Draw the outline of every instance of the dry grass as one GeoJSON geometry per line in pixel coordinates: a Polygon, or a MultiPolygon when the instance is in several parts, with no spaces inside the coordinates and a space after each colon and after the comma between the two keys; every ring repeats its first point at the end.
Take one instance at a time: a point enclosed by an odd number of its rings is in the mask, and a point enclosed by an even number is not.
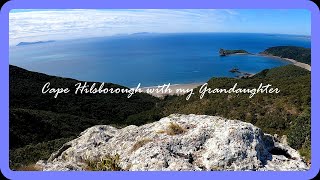
{"type": "Polygon", "coordinates": [[[156,132],[156,133],[161,134],[163,134],[167,132],[164,130],[159,130],[157,131],[156,132]]]}
{"type": "Polygon", "coordinates": [[[30,165],[23,166],[16,169],[18,171],[42,171],[42,169],[39,165],[33,164],[28,164],[30,165]]]}
{"type": "Polygon", "coordinates": [[[130,164],[127,165],[125,169],[124,167],[124,171],[129,171],[132,166],[131,162],[130,164]]]}
{"type": "Polygon", "coordinates": [[[137,150],[146,144],[152,141],[151,139],[144,139],[140,140],[135,143],[130,151],[131,151],[131,153],[137,150]]]}
{"type": "Polygon", "coordinates": [[[186,130],[178,124],[176,123],[170,122],[170,124],[167,129],[166,132],[168,135],[173,135],[184,134],[182,133],[186,132],[186,130]]]}
{"type": "Polygon", "coordinates": [[[182,127],[178,124],[173,122],[170,122],[170,123],[166,130],[161,130],[156,132],[159,133],[165,133],[169,135],[175,135],[182,134],[186,132],[186,129],[182,127]]]}

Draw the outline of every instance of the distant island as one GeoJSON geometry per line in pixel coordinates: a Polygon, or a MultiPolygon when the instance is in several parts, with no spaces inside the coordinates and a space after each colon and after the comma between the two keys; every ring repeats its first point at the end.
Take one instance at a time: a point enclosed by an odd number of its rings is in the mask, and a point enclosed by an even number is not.
{"type": "Polygon", "coordinates": [[[225,56],[235,54],[250,54],[250,53],[244,50],[226,50],[221,48],[219,51],[219,55],[221,56],[225,56]]]}
{"type": "Polygon", "coordinates": [[[154,34],[151,32],[139,32],[135,33],[130,34],[132,35],[143,35],[154,34]]]}
{"type": "Polygon", "coordinates": [[[43,41],[29,42],[21,42],[15,46],[22,46],[27,45],[40,44],[47,43],[56,42],[52,40],[48,41],[43,41]]]}

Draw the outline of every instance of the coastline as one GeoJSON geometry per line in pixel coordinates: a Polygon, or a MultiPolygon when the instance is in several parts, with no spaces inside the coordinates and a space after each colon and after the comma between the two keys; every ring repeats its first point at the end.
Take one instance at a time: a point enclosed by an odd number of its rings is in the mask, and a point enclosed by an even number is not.
{"type": "MultiPolygon", "coordinates": [[[[189,90],[194,89],[204,84],[206,82],[200,82],[198,83],[177,84],[174,84],[170,85],[170,90],[171,88],[172,92],[151,92],[153,93],[147,92],[147,89],[152,88],[158,88],[158,86],[154,86],[144,87],[141,88],[143,92],[147,93],[153,96],[160,98],[162,98],[168,95],[183,95],[189,92],[182,92],[176,93],[176,90],[179,89],[184,89],[186,90],[191,89],[189,90]]],[[[309,71],[311,71],[311,66],[308,64],[299,62],[293,59],[276,56],[268,54],[264,54],[260,53],[256,54],[246,53],[235,53],[232,55],[251,55],[267,57],[271,58],[278,59],[291,62],[294,65],[298,67],[300,67],[309,71]]],[[[255,75],[256,74],[251,74],[247,76],[250,77],[251,77],[255,75]]],[[[243,74],[246,72],[240,72],[243,74]]]]}
{"type": "Polygon", "coordinates": [[[308,64],[299,62],[293,59],[288,58],[284,58],[277,56],[266,54],[258,54],[256,55],[263,56],[273,58],[279,59],[291,62],[294,65],[300,67],[309,71],[311,71],[311,66],[308,64]]]}
{"type": "Polygon", "coordinates": [[[232,55],[250,55],[250,53],[232,53],[234,54],[229,54],[232,55]]]}
{"type": "Polygon", "coordinates": [[[285,58],[281,57],[268,54],[258,53],[259,54],[245,53],[234,53],[229,55],[251,55],[262,56],[272,58],[279,59],[291,62],[294,65],[300,67],[309,71],[311,71],[311,66],[308,64],[297,61],[293,59],[287,58],[285,58]]]}
{"type": "MultiPolygon", "coordinates": [[[[155,97],[162,98],[168,95],[183,95],[187,93],[188,92],[183,93],[183,92],[176,93],[176,90],[179,89],[194,89],[204,84],[206,82],[200,82],[198,83],[177,84],[174,84],[170,85],[170,89],[173,91],[169,93],[170,92],[154,92],[150,93],[146,91],[149,88],[158,88],[158,86],[143,87],[141,88],[143,92],[147,93],[155,97]]],[[[237,55],[254,55],[261,56],[278,59],[288,61],[292,63],[294,65],[300,67],[309,71],[311,71],[311,66],[308,64],[299,62],[293,59],[288,58],[284,58],[277,56],[265,54],[256,54],[238,53],[234,53],[237,55]]],[[[256,74],[252,74],[247,77],[251,77],[255,75],[256,74]]]]}

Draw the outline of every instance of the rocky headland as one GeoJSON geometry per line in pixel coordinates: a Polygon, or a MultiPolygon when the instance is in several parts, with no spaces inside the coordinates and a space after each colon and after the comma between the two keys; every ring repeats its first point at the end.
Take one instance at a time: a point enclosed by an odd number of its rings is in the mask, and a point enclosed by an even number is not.
{"type": "Polygon", "coordinates": [[[235,54],[250,54],[250,53],[244,50],[230,50],[220,49],[219,52],[220,57],[221,56],[225,56],[235,54]]]}

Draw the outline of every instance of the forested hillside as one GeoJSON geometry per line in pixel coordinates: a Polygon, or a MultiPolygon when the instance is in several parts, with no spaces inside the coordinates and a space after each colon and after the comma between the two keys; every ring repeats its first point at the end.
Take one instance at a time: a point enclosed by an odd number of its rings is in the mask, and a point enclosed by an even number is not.
{"type": "Polygon", "coordinates": [[[237,82],[239,87],[254,88],[258,88],[260,83],[269,84],[280,89],[280,94],[256,94],[251,100],[248,94],[206,94],[203,99],[199,99],[199,88],[195,90],[196,94],[191,97],[189,101],[185,101],[185,96],[174,98],[165,103],[163,110],[165,116],[174,113],[191,114],[189,113],[197,114],[216,115],[232,119],[237,119],[251,123],[257,126],[267,133],[282,135],[288,135],[288,141],[291,146],[304,152],[306,156],[309,156],[310,150],[310,125],[311,89],[310,85],[311,81],[311,76],[309,71],[293,65],[286,66],[263,71],[250,78],[243,79],[223,78],[213,78],[208,81],[208,87],[217,88],[231,88],[237,82]]]}
{"type": "MultiPolygon", "coordinates": [[[[51,153],[55,151],[65,142],[76,136],[82,131],[91,126],[101,124],[110,124],[117,127],[126,126],[131,124],[140,125],[150,122],[157,121],[162,117],[177,113],[188,114],[197,114],[216,115],[231,119],[236,119],[252,123],[268,134],[288,135],[288,142],[291,147],[299,149],[302,155],[310,160],[310,105],[311,101],[310,88],[311,79],[309,71],[292,65],[281,67],[263,71],[250,78],[237,79],[231,78],[213,78],[208,81],[208,87],[215,88],[230,88],[237,82],[239,87],[256,88],[262,83],[271,85],[280,89],[280,94],[257,94],[251,99],[248,94],[206,94],[203,99],[199,99],[199,87],[194,90],[195,94],[186,102],[186,96],[168,96],[161,100],[147,94],[136,94],[128,99],[126,94],[101,94],[81,95],[81,99],[72,93],[54,98],[52,94],[41,94],[41,88],[48,81],[58,87],[68,87],[72,89],[77,81],[71,79],[55,77],[29,71],[10,65],[10,158],[11,162],[10,166],[14,169],[33,163],[40,159],[47,159],[51,153]]],[[[113,84],[105,84],[109,87],[123,87],[113,84]]]]}
{"type": "MultiPolygon", "coordinates": [[[[134,94],[131,98],[127,98],[127,94],[87,94],[77,95],[71,92],[67,94],[61,94],[58,98],[54,98],[53,94],[42,94],[41,90],[45,83],[50,82],[53,87],[66,87],[74,91],[75,85],[79,81],[71,79],[51,76],[40,73],[33,72],[14,66],[10,66],[10,150],[11,159],[17,159],[12,157],[21,156],[25,157],[16,162],[12,161],[11,167],[19,167],[22,159],[24,164],[33,158],[35,152],[40,152],[42,159],[48,158],[46,155],[50,154],[52,150],[60,147],[49,148],[54,140],[59,139],[59,144],[66,142],[69,137],[76,136],[81,132],[89,127],[99,124],[112,124],[116,126],[125,126],[127,118],[131,115],[146,111],[152,109],[160,100],[148,94],[134,94]],[[36,147],[41,147],[41,149],[35,150],[36,147]],[[30,148],[31,144],[35,148],[30,148]],[[42,143],[40,146],[36,144],[42,143]],[[50,152],[42,152],[49,150],[50,152]]],[[[107,88],[123,88],[125,87],[109,83],[104,85],[107,88]]]]}
{"type": "Polygon", "coordinates": [[[272,47],[267,49],[263,52],[260,53],[262,54],[271,55],[280,57],[285,58],[293,59],[299,62],[305,63],[311,65],[311,48],[307,48],[291,46],[275,46],[277,47],[272,47]]]}

